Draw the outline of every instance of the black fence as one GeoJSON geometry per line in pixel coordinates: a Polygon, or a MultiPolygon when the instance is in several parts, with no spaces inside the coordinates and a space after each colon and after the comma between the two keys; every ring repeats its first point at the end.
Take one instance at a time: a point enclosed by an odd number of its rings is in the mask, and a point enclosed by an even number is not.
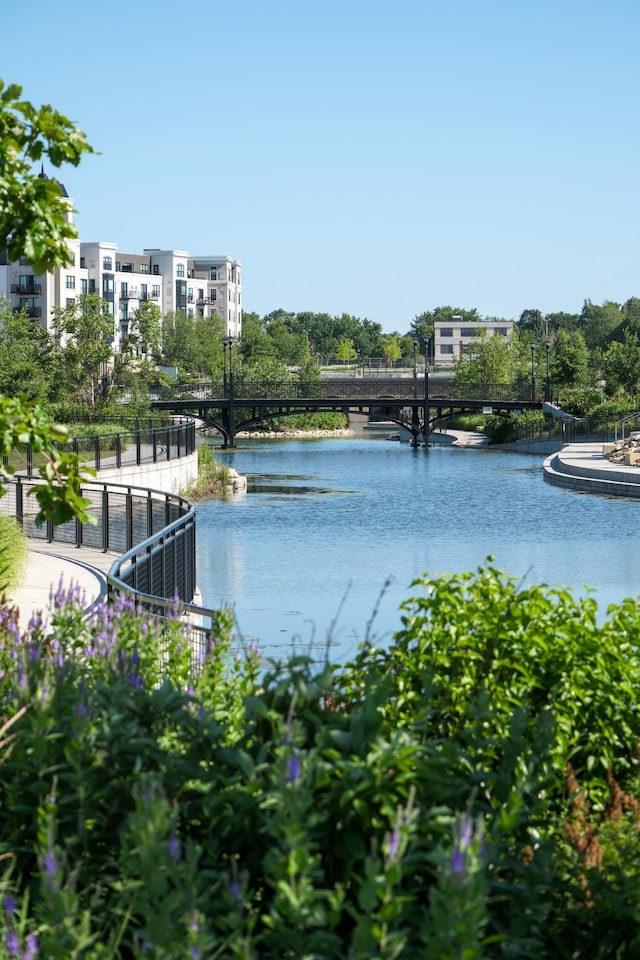
{"type": "Polygon", "coordinates": [[[212,624],[216,622],[217,612],[192,604],[196,586],[196,518],[194,505],[182,496],[152,489],[112,483],[89,482],[83,485],[81,493],[89,502],[89,510],[97,521],[96,525],[75,520],[55,526],[49,521],[40,526],[35,523],[39,505],[32,494],[39,482],[35,478],[15,477],[5,482],[6,494],[0,501],[0,511],[6,515],[13,515],[26,534],[32,539],[78,547],[87,547],[120,554],[106,575],[108,594],[112,598],[124,593],[132,596],[138,608],[162,620],[180,620],[189,639],[195,664],[199,663],[211,639],[212,624]]]}
{"type": "MultiPolygon", "coordinates": [[[[159,424],[157,420],[149,420],[146,424],[138,420],[125,422],[119,429],[117,424],[106,424],[106,428],[98,433],[74,437],[67,442],[55,445],[60,451],[79,455],[87,467],[98,471],[109,467],[120,468],[130,466],[138,466],[144,463],[161,463],[192,454],[196,449],[196,426],[192,417],[169,417],[159,424]]],[[[28,444],[15,449],[9,457],[3,459],[4,464],[30,477],[38,473],[37,458],[28,444]]]]}

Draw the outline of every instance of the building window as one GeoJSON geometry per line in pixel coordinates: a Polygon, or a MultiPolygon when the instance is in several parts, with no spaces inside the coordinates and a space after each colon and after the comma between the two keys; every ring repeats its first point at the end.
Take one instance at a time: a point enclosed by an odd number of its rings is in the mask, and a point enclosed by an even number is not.
{"type": "Polygon", "coordinates": [[[111,270],[112,268],[112,259],[110,256],[107,256],[103,257],[103,269],[106,270],[111,270]]]}
{"type": "Polygon", "coordinates": [[[82,268],[86,268],[86,262],[84,257],[80,257],[80,267],[82,268]]]}
{"type": "Polygon", "coordinates": [[[81,278],[80,283],[80,292],[82,296],[87,295],[88,291],[88,283],[87,279],[81,278]]]}
{"type": "Polygon", "coordinates": [[[176,267],[176,276],[179,277],[184,277],[185,275],[185,268],[184,264],[179,263],[176,267]]]}
{"type": "Polygon", "coordinates": [[[506,328],[496,328],[494,332],[495,335],[503,336],[504,337],[508,336],[508,329],[506,328]]]}
{"type": "Polygon", "coordinates": [[[214,303],[217,299],[217,290],[214,288],[210,290],[210,300],[214,303]]]}
{"type": "Polygon", "coordinates": [[[465,328],[460,331],[461,337],[466,338],[470,338],[475,337],[479,334],[477,328],[465,328]]]}
{"type": "Polygon", "coordinates": [[[73,275],[66,275],[66,288],[69,289],[75,289],[75,276],[73,275]]]}
{"type": "Polygon", "coordinates": [[[69,308],[74,306],[76,301],[75,302],[75,298],[66,298],[66,307],[69,308]]]}
{"type": "Polygon", "coordinates": [[[120,261],[115,260],[115,270],[116,272],[120,272],[121,270],[121,265],[120,261]]]}
{"type": "Polygon", "coordinates": [[[140,290],[140,300],[144,301],[148,300],[148,285],[145,283],[141,283],[140,290]]]}
{"type": "Polygon", "coordinates": [[[453,328],[449,327],[444,327],[440,329],[440,336],[443,338],[453,337],[453,328]]]}
{"type": "Polygon", "coordinates": [[[160,297],[160,286],[158,285],[152,285],[152,299],[159,299],[160,297]]]}
{"type": "Polygon", "coordinates": [[[139,272],[142,274],[149,274],[150,271],[149,264],[143,263],[142,262],[139,266],[139,272]]]}
{"type": "Polygon", "coordinates": [[[217,267],[213,266],[210,269],[210,280],[213,281],[217,281],[217,267]]]}
{"type": "Polygon", "coordinates": [[[440,351],[441,355],[453,355],[454,349],[452,344],[440,344],[440,351]]]}
{"type": "Polygon", "coordinates": [[[128,302],[121,302],[119,308],[120,320],[128,320],[128,302]]]}
{"type": "Polygon", "coordinates": [[[128,298],[128,283],[126,282],[121,282],[121,295],[120,293],[121,298],[128,298]]]}

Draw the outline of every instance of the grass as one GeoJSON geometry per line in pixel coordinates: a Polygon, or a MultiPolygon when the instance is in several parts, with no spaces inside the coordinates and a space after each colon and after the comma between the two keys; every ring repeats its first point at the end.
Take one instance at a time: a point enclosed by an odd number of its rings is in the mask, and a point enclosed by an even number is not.
{"type": "Polygon", "coordinates": [[[14,518],[9,516],[0,516],[0,594],[19,583],[24,575],[28,556],[28,549],[27,538],[16,522],[14,518]]]}

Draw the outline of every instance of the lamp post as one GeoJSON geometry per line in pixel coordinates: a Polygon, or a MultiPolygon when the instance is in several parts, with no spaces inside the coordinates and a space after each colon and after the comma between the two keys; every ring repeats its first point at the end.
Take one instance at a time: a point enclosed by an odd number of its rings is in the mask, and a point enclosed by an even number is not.
{"type": "Polygon", "coordinates": [[[235,439],[233,399],[233,378],[232,349],[234,342],[233,336],[229,335],[222,339],[223,349],[224,375],[224,388],[225,398],[227,394],[226,354],[228,350],[229,358],[229,389],[228,393],[229,401],[226,420],[228,443],[225,441],[224,447],[231,444],[232,448],[235,444],[235,439]]]}
{"type": "Polygon", "coordinates": [[[413,344],[413,379],[414,385],[413,392],[414,398],[417,398],[417,355],[418,339],[415,335],[412,340],[413,344]]]}
{"type": "Polygon", "coordinates": [[[536,391],[535,372],[535,352],[537,344],[535,342],[531,342],[530,346],[531,350],[531,401],[535,402],[536,391]]]}
{"type": "Polygon", "coordinates": [[[545,390],[544,399],[548,402],[551,398],[550,382],[549,367],[549,356],[551,343],[549,338],[545,339],[546,359],[546,367],[545,390]]]}
{"type": "Polygon", "coordinates": [[[426,336],[424,341],[425,357],[424,397],[424,443],[425,449],[428,449],[428,440],[430,427],[429,408],[429,366],[431,347],[431,338],[426,336]]]}

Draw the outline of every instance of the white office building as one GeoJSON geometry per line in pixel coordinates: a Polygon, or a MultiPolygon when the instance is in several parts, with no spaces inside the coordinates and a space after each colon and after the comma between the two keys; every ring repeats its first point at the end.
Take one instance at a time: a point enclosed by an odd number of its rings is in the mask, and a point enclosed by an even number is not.
{"type": "Polygon", "coordinates": [[[450,321],[436,321],[434,325],[434,351],[433,358],[435,365],[440,366],[454,365],[460,358],[467,344],[485,335],[509,337],[513,330],[513,322],[505,320],[490,320],[464,321],[461,316],[454,315],[450,321]]]}
{"type": "MultiPolygon", "coordinates": [[[[6,251],[0,251],[0,297],[4,296],[16,310],[23,307],[47,329],[51,329],[53,308],[71,306],[81,294],[96,293],[106,301],[114,318],[114,352],[118,351],[129,330],[129,324],[140,304],[146,302],[156,303],[163,315],[173,311],[183,311],[189,316],[209,316],[217,313],[224,320],[227,335],[240,336],[242,324],[242,263],[226,255],[205,255],[193,257],[186,251],[145,248],[142,254],[131,254],[120,251],[115,243],[105,241],[85,242],[78,239],[68,243],[73,257],[72,265],[41,275],[36,275],[23,257],[19,262],[10,262],[6,251]]],[[[62,186],[63,196],[68,200],[68,221],[73,219],[73,203],[62,186]]]]}

